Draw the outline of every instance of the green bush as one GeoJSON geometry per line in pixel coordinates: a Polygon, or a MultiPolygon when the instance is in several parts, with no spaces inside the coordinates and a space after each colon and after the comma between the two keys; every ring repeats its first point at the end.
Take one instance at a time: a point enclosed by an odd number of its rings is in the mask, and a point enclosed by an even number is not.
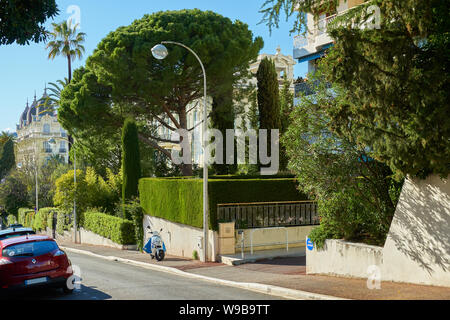
{"type": "Polygon", "coordinates": [[[18,211],[18,223],[24,225],[22,226],[31,227],[28,223],[30,213],[34,214],[34,210],[27,208],[20,208],[18,211]]]}
{"type": "Polygon", "coordinates": [[[8,226],[16,223],[17,221],[17,217],[14,215],[8,215],[7,218],[7,222],[8,226]]]}
{"type": "MultiPolygon", "coordinates": [[[[201,179],[182,179],[145,178],[140,180],[139,188],[141,204],[145,213],[171,221],[200,228],[203,226],[203,183],[201,179]]],[[[272,178],[250,179],[238,179],[234,177],[225,179],[212,179],[208,181],[209,207],[209,227],[213,230],[218,230],[217,215],[217,204],[229,203],[264,202],[275,201],[288,201],[307,200],[306,196],[298,191],[295,179],[276,179],[272,178]]]]}
{"type": "Polygon", "coordinates": [[[124,204],[120,205],[122,206],[121,210],[124,217],[131,217],[134,225],[134,229],[136,241],[136,245],[140,251],[143,247],[144,236],[143,221],[143,210],[138,200],[134,200],[124,204]]]}
{"type": "Polygon", "coordinates": [[[43,208],[38,211],[34,218],[33,225],[33,229],[37,231],[42,231],[40,230],[46,231],[47,227],[48,227],[52,228],[53,220],[53,214],[58,211],[57,210],[56,208],[43,208]]]}
{"type": "Polygon", "coordinates": [[[69,231],[72,225],[70,222],[70,215],[63,211],[57,211],[57,217],[56,230],[58,234],[63,235],[64,233],[64,231],[69,231]]]}
{"type": "Polygon", "coordinates": [[[120,218],[103,213],[91,211],[87,211],[81,214],[80,221],[80,225],[85,229],[93,232],[99,235],[109,239],[116,243],[126,245],[132,244],[136,244],[135,229],[133,222],[131,221],[120,218]]]}

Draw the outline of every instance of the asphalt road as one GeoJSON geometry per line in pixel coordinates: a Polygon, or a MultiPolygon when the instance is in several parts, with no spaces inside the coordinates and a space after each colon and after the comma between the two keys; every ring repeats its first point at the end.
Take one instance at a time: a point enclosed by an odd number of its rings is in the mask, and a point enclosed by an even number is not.
{"type": "Polygon", "coordinates": [[[263,300],[280,299],[276,297],[242,289],[225,286],[162,272],[155,271],[117,262],[113,262],[81,254],[69,253],[73,266],[79,266],[81,273],[81,286],[69,295],[64,295],[61,289],[42,288],[22,291],[17,293],[8,295],[9,299],[32,300],[263,300]]]}

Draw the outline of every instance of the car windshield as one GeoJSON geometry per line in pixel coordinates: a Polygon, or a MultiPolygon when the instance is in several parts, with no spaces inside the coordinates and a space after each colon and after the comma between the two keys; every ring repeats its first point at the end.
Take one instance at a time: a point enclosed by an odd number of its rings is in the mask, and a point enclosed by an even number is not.
{"type": "Polygon", "coordinates": [[[10,238],[22,236],[31,235],[35,234],[35,232],[33,231],[20,231],[22,232],[17,232],[13,233],[0,235],[0,240],[2,240],[10,238]]]}
{"type": "Polygon", "coordinates": [[[24,243],[10,246],[3,249],[2,255],[5,257],[17,257],[34,256],[38,256],[46,254],[58,249],[57,244],[53,241],[39,241],[37,242],[24,243]]]}

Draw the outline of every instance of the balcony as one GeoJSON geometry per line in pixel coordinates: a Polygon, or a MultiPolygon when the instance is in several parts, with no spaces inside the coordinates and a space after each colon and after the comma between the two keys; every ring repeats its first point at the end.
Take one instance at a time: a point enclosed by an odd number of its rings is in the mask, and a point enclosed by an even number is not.
{"type": "Polygon", "coordinates": [[[294,36],[294,59],[301,59],[315,54],[330,46],[333,42],[332,38],[328,35],[327,30],[328,25],[336,18],[337,14],[335,14],[320,20],[315,24],[315,28],[309,31],[304,35],[300,35],[294,36]]]}

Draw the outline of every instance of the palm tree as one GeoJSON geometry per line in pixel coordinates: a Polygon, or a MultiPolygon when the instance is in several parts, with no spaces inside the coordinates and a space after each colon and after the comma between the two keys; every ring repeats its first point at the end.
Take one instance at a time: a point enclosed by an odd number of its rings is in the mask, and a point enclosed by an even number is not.
{"type": "Polygon", "coordinates": [[[45,109],[41,112],[44,112],[51,108],[53,110],[59,106],[60,106],[61,94],[61,93],[65,86],[66,86],[70,83],[69,82],[68,78],[64,78],[64,80],[57,80],[56,83],[50,82],[49,85],[51,87],[45,88],[51,92],[41,104],[44,108],[45,109]]]}
{"type": "Polygon", "coordinates": [[[68,81],[70,82],[72,78],[72,61],[76,58],[80,59],[85,51],[85,47],[81,44],[85,41],[85,33],[80,32],[80,33],[77,32],[78,24],[72,26],[71,20],[65,21],[58,24],[53,23],[53,31],[49,34],[52,40],[48,43],[46,48],[50,50],[48,58],[53,60],[57,56],[63,55],[67,59],[68,63],[68,81]]]}

